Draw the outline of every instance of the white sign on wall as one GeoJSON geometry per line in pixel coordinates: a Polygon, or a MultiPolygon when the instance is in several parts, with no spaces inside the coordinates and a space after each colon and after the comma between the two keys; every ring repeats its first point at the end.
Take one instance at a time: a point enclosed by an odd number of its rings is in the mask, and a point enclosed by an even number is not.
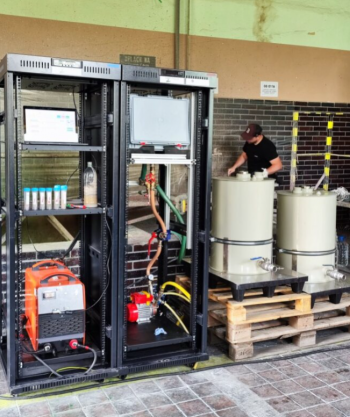
{"type": "Polygon", "coordinates": [[[261,81],[260,96],[263,97],[278,97],[278,82],[268,81],[261,81]]]}

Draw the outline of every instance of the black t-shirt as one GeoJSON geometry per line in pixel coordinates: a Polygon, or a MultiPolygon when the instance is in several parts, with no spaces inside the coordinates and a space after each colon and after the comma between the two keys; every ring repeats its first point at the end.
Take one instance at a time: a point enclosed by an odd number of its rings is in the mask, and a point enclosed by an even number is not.
{"type": "MultiPolygon", "coordinates": [[[[243,151],[247,154],[248,169],[249,173],[260,172],[265,168],[269,168],[271,165],[270,161],[278,157],[278,154],[276,150],[276,147],[273,142],[264,136],[260,143],[258,145],[246,143],[243,147],[243,151]]],[[[275,177],[275,175],[271,175],[270,177],[275,177]]]]}

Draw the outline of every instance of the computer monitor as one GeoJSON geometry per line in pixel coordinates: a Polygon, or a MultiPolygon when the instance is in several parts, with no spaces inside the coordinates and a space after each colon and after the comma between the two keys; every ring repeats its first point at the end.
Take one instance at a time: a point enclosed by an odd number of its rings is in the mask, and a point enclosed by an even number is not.
{"type": "Polygon", "coordinates": [[[190,144],[190,102],[188,98],[176,99],[171,97],[161,96],[141,96],[134,94],[130,94],[130,114],[131,118],[130,135],[130,140],[131,144],[139,145],[142,144],[160,146],[178,145],[187,146],[190,144]]]}
{"type": "Polygon", "coordinates": [[[36,107],[24,106],[24,141],[27,142],[54,143],[78,143],[77,122],[77,115],[75,109],[71,109],[36,107]]]}

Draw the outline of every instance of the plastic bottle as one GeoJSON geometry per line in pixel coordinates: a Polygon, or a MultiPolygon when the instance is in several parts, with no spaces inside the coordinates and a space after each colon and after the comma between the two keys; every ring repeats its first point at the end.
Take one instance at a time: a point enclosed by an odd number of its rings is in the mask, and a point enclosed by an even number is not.
{"type": "Polygon", "coordinates": [[[30,210],[30,188],[24,188],[23,191],[23,196],[24,204],[23,206],[25,211],[30,210]]]}
{"type": "Polygon", "coordinates": [[[45,210],[45,190],[46,192],[45,188],[39,188],[39,209],[41,210],[45,210]]]}
{"type": "Polygon", "coordinates": [[[88,165],[84,172],[84,205],[87,207],[96,207],[98,206],[97,195],[97,174],[95,170],[92,165],[92,162],[88,162],[88,165]]]}
{"type": "Polygon", "coordinates": [[[349,261],[349,245],[345,240],[345,236],[339,236],[338,239],[337,249],[338,253],[338,266],[342,266],[345,267],[348,265],[349,261]]]}
{"type": "Polygon", "coordinates": [[[60,191],[61,187],[59,185],[55,185],[53,189],[54,191],[54,209],[57,210],[60,208],[60,191]]]}
{"type": "Polygon", "coordinates": [[[52,188],[46,188],[46,209],[48,210],[52,210],[52,188]]]}
{"type": "Polygon", "coordinates": [[[61,195],[61,209],[66,209],[67,205],[67,192],[68,186],[66,185],[64,185],[60,187],[61,195]]]}
{"type": "Polygon", "coordinates": [[[32,210],[36,211],[37,209],[38,211],[38,188],[32,188],[32,210]]]}

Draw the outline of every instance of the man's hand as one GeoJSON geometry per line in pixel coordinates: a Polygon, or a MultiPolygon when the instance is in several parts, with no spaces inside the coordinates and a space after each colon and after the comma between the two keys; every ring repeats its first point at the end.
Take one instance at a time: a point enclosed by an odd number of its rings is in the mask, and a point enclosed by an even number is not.
{"type": "Polygon", "coordinates": [[[227,175],[229,176],[235,172],[236,168],[234,167],[232,167],[228,169],[228,171],[227,175]]]}

